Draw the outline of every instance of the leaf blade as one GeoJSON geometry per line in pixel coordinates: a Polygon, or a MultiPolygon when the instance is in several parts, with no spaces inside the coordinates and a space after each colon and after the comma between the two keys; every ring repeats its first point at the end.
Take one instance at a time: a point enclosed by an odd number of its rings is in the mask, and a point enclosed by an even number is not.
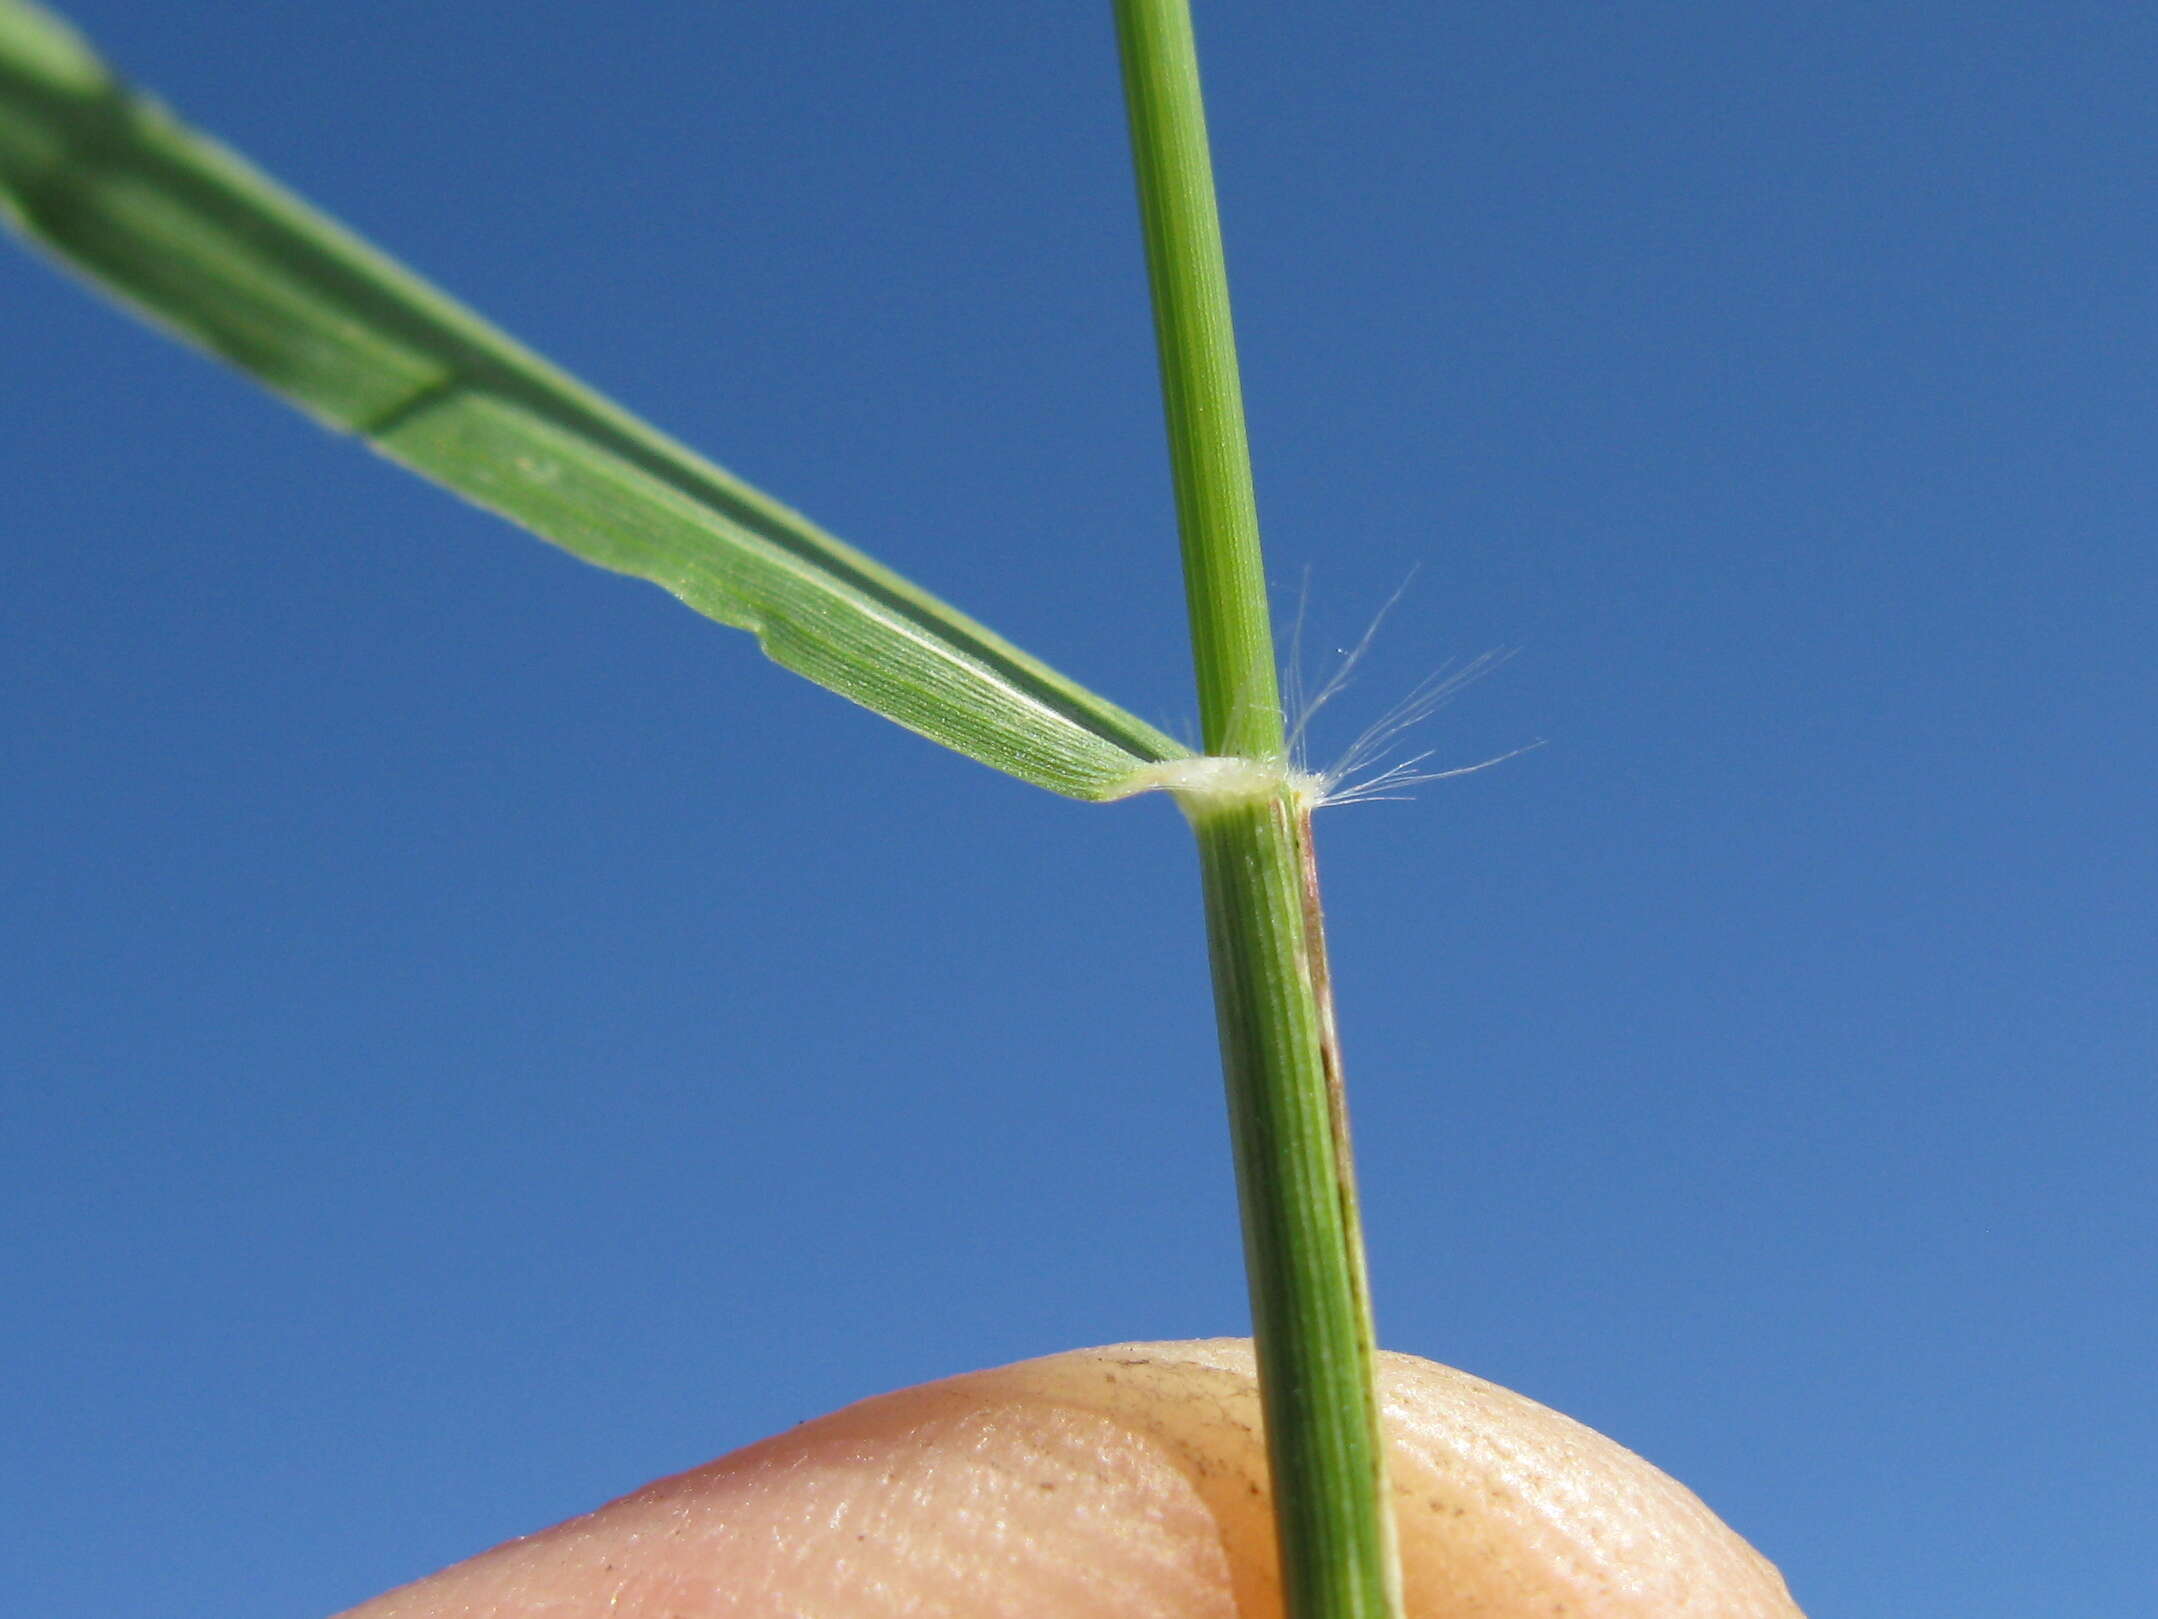
{"type": "Polygon", "coordinates": [[[1187,748],[594,393],[110,75],[64,24],[22,0],[0,0],[0,209],[21,231],[175,334],[230,360],[328,425],[363,436],[387,455],[597,565],[655,582],[704,615],[754,634],[775,661],[985,764],[1071,797],[1100,802],[1140,789],[1146,766],[1189,756],[1187,748]]]}

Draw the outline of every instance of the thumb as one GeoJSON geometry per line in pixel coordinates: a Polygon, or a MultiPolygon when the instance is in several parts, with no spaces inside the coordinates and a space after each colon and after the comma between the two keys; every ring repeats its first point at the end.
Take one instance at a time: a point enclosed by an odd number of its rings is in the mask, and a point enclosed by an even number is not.
{"type": "MultiPolygon", "coordinates": [[[[360,1606],[344,1619],[893,1619],[929,1614],[975,1619],[1271,1619],[1281,1614],[1251,1350],[1240,1340],[1087,1349],[920,1386],[854,1405],[360,1606]]],[[[1480,1619],[1801,1619],[1775,1570],[1681,1486],[1609,1440],[1520,1396],[1413,1356],[1383,1355],[1380,1370],[1408,1614],[1415,1619],[1474,1614],[1480,1619]]]]}

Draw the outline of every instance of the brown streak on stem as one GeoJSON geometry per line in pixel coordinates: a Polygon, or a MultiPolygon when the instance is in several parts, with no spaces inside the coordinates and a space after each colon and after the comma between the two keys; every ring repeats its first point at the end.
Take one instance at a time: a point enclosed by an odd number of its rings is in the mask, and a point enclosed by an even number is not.
{"type": "MultiPolygon", "coordinates": [[[[1294,837],[1301,879],[1305,955],[1316,1013],[1344,1243],[1347,1249],[1347,1267],[1367,1363],[1377,1347],[1348,1116],[1344,1071],[1325,936],[1323,905],[1319,885],[1310,805],[1297,805],[1294,837]]],[[[1372,1451],[1381,1534],[1398,1612],[1400,1572],[1396,1523],[1393,1516],[1383,1433],[1378,1433],[1372,1451]]],[[[1373,1425],[1381,1425],[1381,1413],[1375,1404],[1369,1415],[1373,1425]]]]}
{"type": "Polygon", "coordinates": [[[1354,1274],[1361,1303],[1368,1317],[1369,1305],[1365,1278],[1349,1130],[1343,1065],[1325,937],[1324,918],[1317,871],[1311,811],[1307,807],[1298,809],[1295,839],[1302,881],[1304,933],[1307,962],[1317,1014],[1334,1155],[1336,1160],[1342,1205],[1355,1252],[1354,1274]]]}

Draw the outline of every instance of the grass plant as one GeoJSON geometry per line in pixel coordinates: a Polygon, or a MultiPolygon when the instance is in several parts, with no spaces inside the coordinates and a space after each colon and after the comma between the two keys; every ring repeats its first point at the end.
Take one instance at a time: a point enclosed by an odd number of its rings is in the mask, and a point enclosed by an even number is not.
{"type": "Polygon", "coordinates": [[[322,421],[600,566],[651,580],[716,621],[752,632],[776,661],[961,753],[1052,791],[1095,802],[1159,788],[1177,796],[1199,848],[1288,1611],[1296,1619],[1374,1619],[1400,1611],[1372,1377],[1372,1334],[1311,837],[1315,783],[1294,768],[1285,736],[1192,28],[1186,0],[1114,0],[1160,356],[1205,751],[1193,752],[580,385],[121,82],[66,24],[24,0],[0,0],[0,210],[22,233],[168,329],[233,362],[322,421]]]}

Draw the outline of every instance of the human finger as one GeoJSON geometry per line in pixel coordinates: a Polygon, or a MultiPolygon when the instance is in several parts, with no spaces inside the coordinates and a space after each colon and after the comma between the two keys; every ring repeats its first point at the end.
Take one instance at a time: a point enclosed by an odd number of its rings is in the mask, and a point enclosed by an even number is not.
{"type": "MultiPolygon", "coordinates": [[[[916,1619],[1275,1619],[1281,1612],[1250,1345],[1216,1340],[1089,1349],[944,1380],[858,1403],[363,1605],[345,1619],[916,1619]]],[[[1425,1360],[1385,1354],[1380,1372],[1409,1619],[1545,1619],[1800,1619],[1776,1571],[1684,1488],[1615,1443],[1523,1397],[1425,1360]]]]}

